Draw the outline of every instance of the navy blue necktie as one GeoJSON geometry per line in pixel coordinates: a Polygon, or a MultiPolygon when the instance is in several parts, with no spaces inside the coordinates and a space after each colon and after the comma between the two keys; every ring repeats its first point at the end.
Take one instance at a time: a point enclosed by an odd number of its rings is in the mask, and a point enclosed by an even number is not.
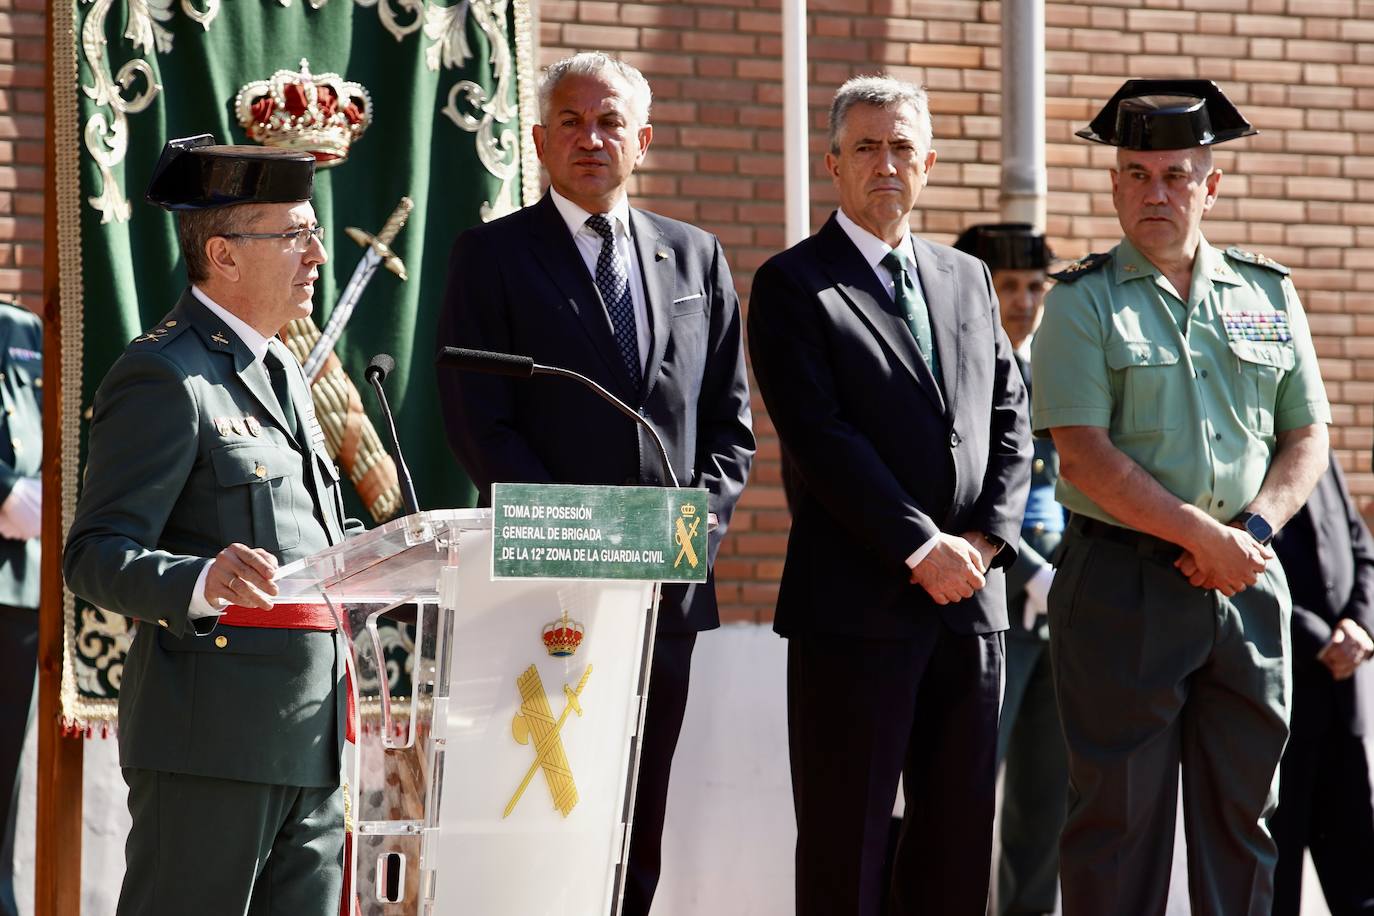
{"type": "Polygon", "coordinates": [[[597,213],[586,220],[586,225],[602,237],[602,247],[596,263],[595,281],[611,321],[617,348],[626,367],[634,390],[639,391],[642,375],[634,308],[630,285],[628,266],[617,250],[612,226],[606,216],[597,213]]]}

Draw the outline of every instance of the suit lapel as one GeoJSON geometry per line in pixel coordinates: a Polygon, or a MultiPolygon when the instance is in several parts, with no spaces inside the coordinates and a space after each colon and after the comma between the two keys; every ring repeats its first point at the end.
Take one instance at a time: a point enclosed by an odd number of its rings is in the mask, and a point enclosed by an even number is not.
{"type": "Polygon", "coordinates": [[[174,310],[184,314],[210,351],[222,353],[232,360],[234,373],[263,410],[294,443],[299,446],[297,431],[289,426],[269,382],[265,368],[255,363],[254,357],[247,345],[187,289],[174,310]]]}
{"type": "Polygon", "coordinates": [[[926,300],[932,331],[940,362],[945,406],[949,414],[954,415],[957,403],[962,340],[960,332],[961,317],[958,310],[959,297],[951,266],[946,258],[942,257],[925,241],[912,236],[921,286],[926,300]]]}
{"type": "Polygon", "coordinates": [[[574,313],[593,347],[605,365],[607,375],[623,393],[633,393],[629,376],[617,349],[606,308],[565,222],[547,193],[533,209],[535,243],[533,248],[538,258],[574,313]]]}
{"type": "Polygon", "coordinates": [[[934,378],[920,353],[904,316],[896,313],[896,308],[871,267],[832,215],[819,233],[834,286],[844,297],[860,317],[887,346],[939,412],[944,412],[944,402],[934,378]]]}
{"type": "Polygon", "coordinates": [[[651,347],[643,378],[643,394],[646,399],[655,384],[663,360],[671,327],[672,298],[675,291],[676,267],[676,252],[663,241],[657,228],[645,214],[632,208],[629,213],[633,240],[643,278],[647,312],[651,323],[651,347]]]}

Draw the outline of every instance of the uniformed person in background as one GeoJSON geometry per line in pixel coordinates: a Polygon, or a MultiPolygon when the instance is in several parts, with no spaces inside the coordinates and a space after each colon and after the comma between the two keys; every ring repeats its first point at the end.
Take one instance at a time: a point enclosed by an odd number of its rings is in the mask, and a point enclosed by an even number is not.
{"type": "Polygon", "coordinates": [[[42,421],[42,322],[27,309],[8,303],[0,303],[0,450],[0,833],[0,916],[16,916],[12,869],[20,777],[19,766],[31,713],[36,664],[40,565],[42,421]]]}
{"type": "Polygon", "coordinates": [[[1275,774],[1289,729],[1289,587],[1267,541],[1304,503],[1327,464],[1328,406],[1304,313],[1287,269],[1260,255],[1210,246],[1199,228],[1222,185],[1210,146],[1255,132],[1214,83],[1203,80],[1129,80],[1080,136],[1117,147],[1111,195],[1125,238],[1107,254],[1094,254],[1059,273],[1033,346],[1033,429],[1052,434],[1061,458],[1060,500],[1072,514],[1049,602],[1051,654],[1069,761],[1070,805],[1060,847],[1065,916],[1164,912],[1169,885],[1180,763],[1183,772],[1190,897],[1194,913],[1269,914],[1276,849],[1263,821],[1276,803],[1275,774]]]}
{"type": "Polygon", "coordinates": [[[1374,541],[1349,491],[1340,465],[1333,453],[1329,468],[1305,505],[1275,537],[1274,548],[1289,581],[1293,604],[1292,626],[1293,682],[1290,736],[1280,768],[1279,805],[1269,822],[1278,849],[1273,916],[1300,916],[1303,893],[1304,851],[1309,849],[1329,910],[1337,916],[1370,912],[1374,905],[1374,682],[1374,667],[1368,663],[1374,648],[1374,541]]]}
{"type": "Polygon", "coordinates": [[[275,569],[344,540],[345,528],[338,473],[326,455],[301,368],[275,335],[290,321],[311,314],[314,282],[326,256],[311,203],[314,162],[309,155],[252,147],[216,146],[208,135],[168,143],[150,185],[148,201],[173,211],[191,286],[162,321],[131,343],[96,392],[84,484],[65,551],[64,570],[70,588],[86,600],[136,620],[119,696],[119,749],[132,820],[118,914],[336,916],[341,909],[344,827],[340,766],[344,727],[344,648],[327,607],[273,604],[275,569]]]}
{"type": "MultiPolygon", "coordinates": [[[[1054,572],[1051,562],[1064,530],[1065,513],[1053,495],[1058,477],[1058,458],[1050,438],[1035,440],[1031,484],[1016,561],[1006,572],[1010,627],[1006,638],[1006,680],[999,727],[997,754],[999,765],[1004,763],[999,860],[996,881],[998,914],[1053,913],[1058,900],[1058,841],[1066,807],[1067,777],[1064,746],[1056,708],[1048,647],[1047,599],[1054,572]]],[[[999,302],[1001,319],[1027,387],[1031,387],[1030,342],[1042,318],[1051,254],[1043,234],[1028,223],[976,224],[960,235],[953,246],[988,263],[999,302]]]]}

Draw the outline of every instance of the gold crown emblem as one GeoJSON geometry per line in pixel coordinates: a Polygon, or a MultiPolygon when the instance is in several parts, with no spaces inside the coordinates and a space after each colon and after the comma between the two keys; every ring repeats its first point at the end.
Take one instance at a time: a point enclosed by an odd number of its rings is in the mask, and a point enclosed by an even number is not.
{"type": "Polygon", "coordinates": [[[561,618],[545,625],[542,631],[542,639],[549,656],[564,657],[574,655],[585,635],[585,628],[581,623],[570,619],[565,609],[561,618]]]}
{"type": "Polygon", "coordinates": [[[696,515],[696,506],[692,504],[683,504],[680,510],[683,517],[690,517],[696,515]]]}
{"type": "Polygon", "coordinates": [[[314,156],[319,167],[328,167],[345,162],[352,143],[362,135],[372,121],[371,101],[367,90],[358,83],[344,80],[338,73],[311,74],[307,59],[301,59],[299,71],[280,69],[268,79],[248,83],[239,90],[234,105],[238,121],[250,139],[267,146],[309,153],[314,156]]]}

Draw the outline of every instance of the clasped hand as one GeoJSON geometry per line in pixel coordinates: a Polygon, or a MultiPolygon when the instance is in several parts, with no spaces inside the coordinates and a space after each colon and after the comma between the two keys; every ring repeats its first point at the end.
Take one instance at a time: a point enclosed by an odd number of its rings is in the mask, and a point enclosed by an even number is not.
{"type": "Polygon", "coordinates": [[[923,587],[937,604],[944,605],[970,597],[985,585],[985,574],[996,552],[996,548],[979,532],[966,532],[963,536],[941,533],[935,535],[935,545],[910,573],[910,581],[923,587]]]}
{"type": "Polygon", "coordinates": [[[1352,677],[1356,668],[1374,654],[1374,638],[1359,624],[1348,618],[1343,618],[1337,624],[1328,643],[1317,655],[1317,659],[1327,667],[1334,680],[1341,681],[1352,677]]]}
{"type": "Polygon", "coordinates": [[[1188,546],[1174,564],[1194,587],[1217,590],[1229,598],[1253,584],[1274,556],[1272,549],[1258,542],[1245,530],[1215,523],[1205,527],[1205,534],[1198,542],[1188,546]]]}

